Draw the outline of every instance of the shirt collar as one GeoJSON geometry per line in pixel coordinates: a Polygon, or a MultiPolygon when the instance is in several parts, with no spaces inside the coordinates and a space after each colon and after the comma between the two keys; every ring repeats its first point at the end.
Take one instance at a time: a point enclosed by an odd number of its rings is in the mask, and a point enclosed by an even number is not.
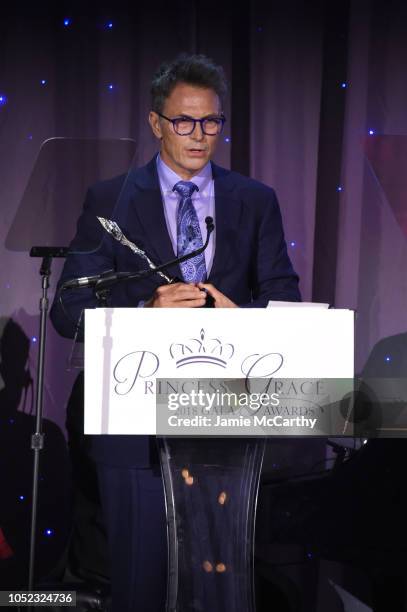
{"type": "MultiPolygon", "coordinates": [[[[173,193],[173,188],[176,183],[182,180],[161,158],[160,153],[157,156],[157,169],[159,180],[163,190],[166,194],[173,193]]],[[[201,170],[201,171],[190,180],[197,185],[200,193],[204,192],[206,188],[208,188],[209,184],[212,179],[212,169],[209,161],[201,170]]]]}

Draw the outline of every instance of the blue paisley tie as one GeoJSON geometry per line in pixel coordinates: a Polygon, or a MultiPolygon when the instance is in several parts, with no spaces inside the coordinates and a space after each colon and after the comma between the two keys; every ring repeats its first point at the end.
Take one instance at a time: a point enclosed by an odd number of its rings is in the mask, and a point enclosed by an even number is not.
{"type": "MultiPolygon", "coordinates": [[[[192,200],[192,193],[199,188],[193,182],[179,181],[172,189],[181,195],[178,207],[177,220],[177,256],[180,257],[201,247],[203,243],[198,218],[192,200]]],[[[193,283],[204,282],[206,279],[206,269],[204,252],[180,264],[181,272],[186,283],[193,283]]]]}

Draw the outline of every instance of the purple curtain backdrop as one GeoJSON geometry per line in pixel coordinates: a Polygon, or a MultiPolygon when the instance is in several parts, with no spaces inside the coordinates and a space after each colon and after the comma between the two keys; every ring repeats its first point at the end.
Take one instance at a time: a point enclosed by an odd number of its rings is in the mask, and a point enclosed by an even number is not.
{"type": "MultiPolygon", "coordinates": [[[[341,237],[337,273],[336,305],[355,308],[358,312],[356,355],[357,367],[361,367],[375,343],[380,339],[405,332],[407,325],[405,304],[407,296],[405,271],[407,260],[406,234],[396,216],[388,189],[384,190],[379,177],[386,170],[386,161],[381,159],[381,167],[374,166],[366,152],[372,144],[365,141],[383,135],[396,135],[403,136],[407,134],[407,116],[405,112],[407,97],[407,85],[404,68],[407,57],[407,46],[405,36],[407,21],[407,7],[401,3],[391,2],[385,8],[378,4],[369,8],[369,4],[358,3],[353,11],[350,25],[349,78],[351,85],[347,98],[342,174],[345,188],[341,200],[341,212],[338,230],[341,237]]],[[[399,163],[400,175],[394,182],[394,190],[403,201],[402,180],[407,168],[399,163]]],[[[387,162],[392,164],[391,149],[387,162]]]]}

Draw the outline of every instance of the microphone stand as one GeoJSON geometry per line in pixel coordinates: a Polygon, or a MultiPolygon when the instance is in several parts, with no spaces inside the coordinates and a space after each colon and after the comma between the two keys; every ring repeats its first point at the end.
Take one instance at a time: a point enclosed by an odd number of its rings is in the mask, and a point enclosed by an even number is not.
{"type": "MultiPolygon", "coordinates": [[[[34,452],[33,476],[32,485],[32,510],[31,521],[28,589],[31,592],[34,588],[34,579],[35,557],[37,510],[38,506],[38,488],[40,457],[40,452],[44,447],[44,434],[42,433],[44,370],[46,337],[46,327],[49,304],[48,292],[52,261],[56,257],[66,257],[69,248],[61,247],[32,247],[30,251],[30,257],[41,257],[42,261],[40,269],[42,294],[39,305],[40,317],[36,386],[35,415],[36,416],[35,431],[31,438],[31,448],[34,452]]],[[[32,610],[32,606],[28,609],[32,610]]]]}

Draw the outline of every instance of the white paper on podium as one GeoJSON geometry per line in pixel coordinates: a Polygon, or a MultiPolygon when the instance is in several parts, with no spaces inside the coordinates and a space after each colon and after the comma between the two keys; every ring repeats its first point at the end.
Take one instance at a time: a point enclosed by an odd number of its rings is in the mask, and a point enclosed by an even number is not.
{"type": "Polygon", "coordinates": [[[276,301],[269,301],[267,307],[268,308],[294,308],[301,309],[308,308],[325,309],[329,309],[329,303],[305,302],[298,302],[276,301]]]}
{"type": "Polygon", "coordinates": [[[264,309],[157,309],[127,308],[85,310],[85,434],[156,434],[156,415],[155,378],[219,378],[243,378],[254,355],[280,354],[284,359],[278,373],[278,378],[352,378],[354,374],[354,314],[352,310],[298,309],[286,308],[264,309]]]}

